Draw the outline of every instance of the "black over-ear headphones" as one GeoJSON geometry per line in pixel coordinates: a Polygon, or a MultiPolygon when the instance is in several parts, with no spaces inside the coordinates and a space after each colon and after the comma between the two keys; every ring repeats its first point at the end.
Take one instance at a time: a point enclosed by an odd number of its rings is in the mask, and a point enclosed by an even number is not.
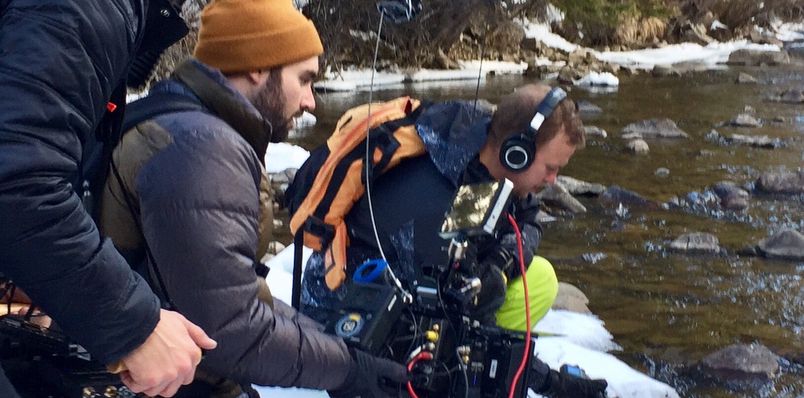
{"type": "Polygon", "coordinates": [[[560,102],[568,96],[563,89],[557,87],[551,89],[542,101],[537,106],[535,114],[526,128],[521,133],[513,135],[506,139],[501,146],[500,153],[500,160],[503,166],[507,169],[514,172],[520,172],[528,168],[532,163],[536,154],[536,137],[540,128],[543,123],[552,113],[560,102]]]}

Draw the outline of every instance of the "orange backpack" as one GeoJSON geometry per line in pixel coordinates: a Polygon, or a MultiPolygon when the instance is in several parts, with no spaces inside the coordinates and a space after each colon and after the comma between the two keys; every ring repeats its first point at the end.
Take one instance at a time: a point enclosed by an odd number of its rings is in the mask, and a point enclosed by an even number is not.
{"type": "MultiPolygon", "coordinates": [[[[291,231],[296,237],[297,252],[296,261],[301,262],[300,242],[317,251],[328,249],[324,257],[326,270],[325,281],[329,289],[334,290],[342,284],[346,277],[346,250],[349,244],[345,218],[355,203],[364,195],[367,170],[364,163],[366,156],[366,138],[368,132],[372,166],[368,172],[371,180],[397,165],[401,160],[419,156],[425,153],[425,147],[416,130],[415,121],[424,108],[419,101],[408,97],[402,97],[387,102],[371,104],[369,117],[369,104],[363,105],[348,110],[339,120],[333,133],[325,145],[315,150],[302,169],[313,170],[311,175],[304,177],[297,176],[288,191],[287,203],[292,216],[290,224],[291,231]]],[[[295,265],[294,278],[300,278],[300,264],[295,265]]],[[[294,301],[299,299],[294,291],[294,301]]]]}

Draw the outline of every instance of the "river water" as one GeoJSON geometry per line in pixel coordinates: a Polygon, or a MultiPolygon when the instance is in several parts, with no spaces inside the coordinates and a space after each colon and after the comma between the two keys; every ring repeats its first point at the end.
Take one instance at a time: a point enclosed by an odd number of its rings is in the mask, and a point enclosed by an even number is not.
{"type": "MultiPolygon", "coordinates": [[[[539,254],[553,261],[559,280],[575,284],[590,297],[590,309],[602,319],[624,350],[616,355],[634,367],[674,386],[683,397],[804,397],[804,292],[802,281],[804,263],[739,256],[735,252],[786,226],[804,231],[804,196],[773,197],[753,194],[748,211],[709,214],[695,211],[626,209],[618,214],[599,205],[596,198],[582,198],[590,212],[548,224],[539,254]],[[782,373],[768,382],[728,383],[706,379],[692,366],[706,355],[733,343],[761,343],[782,357],[782,373]],[[686,232],[707,232],[717,236],[726,253],[721,255],[687,255],[665,250],[672,240],[686,232]]],[[[620,186],[662,203],[725,180],[741,184],[754,182],[761,172],[784,168],[791,170],[804,165],[804,106],[766,102],[766,96],[790,86],[804,86],[804,72],[796,67],[719,69],[676,77],[652,77],[645,74],[624,78],[615,92],[595,92],[573,86],[570,97],[589,101],[604,109],[601,115],[584,119],[585,124],[598,126],[609,132],[608,138],[589,138],[587,144],[560,173],[586,181],[620,186]],[[648,140],[651,152],[644,157],[628,153],[619,131],[630,122],[657,117],[669,117],[691,136],[681,140],[648,140]],[[781,138],[786,145],[776,149],[762,149],[745,146],[721,145],[703,138],[717,123],[733,119],[747,104],[755,109],[757,117],[766,121],[762,128],[717,128],[721,135],[736,133],[781,138]],[[734,84],[740,70],[755,76],[761,84],[734,84]],[[654,175],[657,168],[670,169],[667,177],[654,175]]],[[[368,101],[368,92],[318,94],[316,114],[317,126],[301,130],[290,140],[309,149],[324,142],[343,110],[368,101]]],[[[476,81],[418,84],[374,91],[374,100],[384,100],[406,95],[432,100],[475,99],[476,81]]],[[[520,76],[491,76],[480,84],[479,97],[496,103],[501,96],[534,79],[520,76]]]]}

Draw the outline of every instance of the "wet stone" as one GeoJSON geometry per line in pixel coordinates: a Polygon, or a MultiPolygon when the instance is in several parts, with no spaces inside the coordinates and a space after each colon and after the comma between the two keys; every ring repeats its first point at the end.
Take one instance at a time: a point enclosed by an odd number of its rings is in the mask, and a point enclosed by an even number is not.
{"type": "Polygon", "coordinates": [[[734,144],[744,145],[756,147],[761,148],[773,149],[781,147],[783,145],[780,139],[770,139],[767,135],[757,136],[752,136],[737,134],[733,134],[728,138],[727,142],[734,144]]]}
{"type": "Polygon", "coordinates": [[[777,374],[780,368],[779,363],[780,358],[766,347],[760,344],[734,344],[707,356],[701,361],[702,368],[711,374],[720,378],[727,379],[741,379],[753,377],[758,377],[769,378],[777,374]]]}
{"type": "Polygon", "coordinates": [[[763,255],[770,258],[788,259],[796,261],[804,260],[804,235],[797,231],[792,229],[787,229],[781,231],[766,239],[761,241],[757,246],[758,251],[763,255]]]}
{"type": "Polygon", "coordinates": [[[634,139],[626,142],[626,148],[631,152],[640,155],[648,154],[650,150],[649,146],[648,146],[647,142],[641,139],[634,139]]]}
{"type": "Polygon", "coordinates": [[[658,204],[649,200],[634,192],[615,185],[607,188],[605,192],[601,196],[601,202],[616,209],[620,204],[645,208],[657,208],[658,204]]]}
{"type": "Polygon", "coordinates": [[[749,128],[760,127],[763,123],[750,114],[748,113],[741,113],[728,123],[732,126],[739,127],[751,127],[749,128]]]}
{"type": "Polygon", "coordinates": [[[598,106],[588,101],[584,100],[580,100],[576,102],[576,104],[579,112],[581,116],[587,116],[598,115],[604,111],[598,106]]]}
{"type": "Polygon", "coordinates": [[[608,134],[605,130],[600,128],[596,126],[584,126],[584,132],[587,137],[597,137],[606,138],[608,134]]]}
{"type": "Polygon", "coordinates": [[[581,213],[585,213],[588,209],[576,199],[560,184],[552,184],[537,194],[536,196],[548,206],[552,206],[567,210],[574,214],[581,213]]]}
{"type": "Polygon", "coordinates": [[[594,196],[602,194],[607,189],[604,185],[596,183],[591,183],[579,180],[572,177],[561,175],[557,177],[557,183],[567,190],[571,195],[594,195],[594,196]]]}
{"type": "Polygon", "coordinates": [[[688,134],[680,129],[673,120],[663,118],[665,119],[651,119],[635,122],[628,125],[621,131],[623,135],[633,134],[645,138],[687,138],[688,134]]]}
{"type": "Polygon", "coordinates": [[[790,63],[789,55],[784,51],[767,51],[757,50],[741,49],[731,53],[726,64],[735,65],[758,66],[763,64],[768,65],[777,65],[790,63]]]}
{"type": "Polygon", "coordinates": [[[589,300],[581,290],[571,284],[563,282],[558,282],[558,292],[551,309],[560,310],[565,310],[574,312],[592,314],[588,307],[589,300]]]}
{"type": "Polygon", "coordinates": [[[758,179],[756,183],[756,188],[760,191],[769,193],[800,194],[804,193],[804,169],[793,172],[788,171],[772,172],[767,172],[762,174],[758,179]]]}
{"type": "Polygon", "coordinates": [[[804,103],[804,89],[790,88],[791,89],[786,89],[778,93],[770,95],[768,98],[769,101],[780,102],[784,103],[799,104],[804,103]]]}
{"type": "Polygon", "coordinates": [[[717,253],[720,251],[719,241],[717,237],[711,234],[705,233],[695,232],[682,235],[670,243],[670,248],[673,250],[685,252],[694,252],[717,253]]]}
{"type": "Polygon", "coordinates": [[[720,198],[720,205],[724,208],[732,210],[742,210],[748,207],[750,195],[746,190],[738,186],[734,183],[730,181],[723,181],[714,185],[712,189],[716,195],[720,198]]]}
{"type": "Polygon", "coordinates": [[[746,73],[742,72],[741,71],[735,81],[739,84],[753,84],[758,83],[757,79],[754,77],[746,73]]]}

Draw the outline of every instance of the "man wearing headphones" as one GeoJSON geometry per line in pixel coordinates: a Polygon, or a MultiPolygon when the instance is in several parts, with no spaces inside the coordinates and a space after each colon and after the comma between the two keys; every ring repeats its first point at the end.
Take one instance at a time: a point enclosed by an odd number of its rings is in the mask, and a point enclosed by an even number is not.
{"type": "MultiPolygon", "coordinates": [[[[374,231],[375,223],[381,246],[396,274],[403,279],[415,276],[418,268],[446,262],[446,241],[439,236],[442,221],[460,185],[508,179],[514,183],[514,192],[518,198],[513,214],[522,230],[527,281],[531,287],[530,302],[533,322],[543,316],[551,305],[557,292],[557,281],[552,266],[543,258],[534,255],[542,234],[535,218],[538,207],[530,195],[555,182],[559,170],[567,164],[575,151],[585,144],[583,128],[574,104],[562,89],[541,85],[526,85],[503,98],[493,115],[488,109],[477,109],[472,102],[456,101],[429,105],[416,120],[415,127],[426,148],[426,154],[406,160],[376,179],[370,187],[371,201],[364,195],[346,215],[349,238],[347,274],[351,274],[364,260],[379,257],[374,231]],[[370,215],[369,204],[373,207],[374,221],[370,215]]],[[[478,247],[482,288],[472,317],[485,323],[516,330],[526,330],[516,246],[515,236],[509,226],[489,247],[478,247]]],[[[573,377],[565,371],[558,373],[536,359],[532,364],[531,388],[547,396],[599,397],[605,390],[607,382],[573,377]]],[[[348,283],[332,291],[325,283],[327,268],[322,254],[316,253],[310,258],[305,271],[302,295],[306,311],[314,314],[319,309],[331,308],[347,294],[348,283]]],[[[296,183],[303,184],[306,168],[314,168],[306,164],[298,171],[296,183]]],[[[294,185],[288,189],[287,197],[294,197],[294,185]]]]}

